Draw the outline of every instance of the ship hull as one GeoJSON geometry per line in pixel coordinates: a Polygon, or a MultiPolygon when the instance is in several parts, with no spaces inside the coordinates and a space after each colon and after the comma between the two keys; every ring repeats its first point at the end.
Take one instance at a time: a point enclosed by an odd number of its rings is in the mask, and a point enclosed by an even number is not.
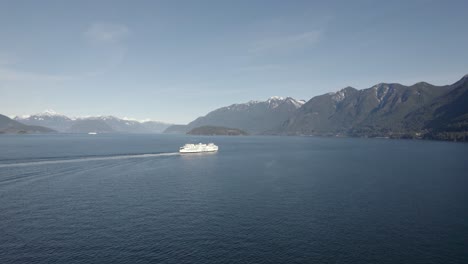
{"type": "Polygon", "coordinates": [[[216,152],[217,150],[218,149],[215,149],[211,150],[181,150],[178,152],[183,153],[188,153],[186,154],[193,153],[197,153],[212,152],[216,152]]]}

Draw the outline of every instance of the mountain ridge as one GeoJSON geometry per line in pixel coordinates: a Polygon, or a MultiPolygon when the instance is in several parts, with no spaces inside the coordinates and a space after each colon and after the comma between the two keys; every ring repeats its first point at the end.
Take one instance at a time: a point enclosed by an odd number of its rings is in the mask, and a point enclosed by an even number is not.
{"type": "Polygon", "coordinates": [[[168,127],[164,133],[185,133],[196,127],[207,126],[214,126],[236,128],[244,131],[250,134],[258,134],[279,125],[292,115],[292,113],[302,106],[305,102],[301,100],[297,100],[291,97],[285,97],[273,96],[264,101],[253,100],[243,103],[234,104],[216,109],[203,116],[197,118],[188,124],[168,127]]]}
{"type": "Polygon", "coordinates": [[[435,85],[422,81],[408,86],[397,83],[379,83],[364,89],[358,89],[348,86],[337,91],[315,96],[306,102],[301,102],[285,115],[263,113],[256,115],[252,108],[258,105],[263,105],[263,109],[273,110],[280,105],[279,101],[293,100],[299,102],[289,97],[271,97],[265,101],[250,101],[246,103],[234,104],[216,109],[203,116],[197,118],[186,125],[169,126],[164,133],[185,133],[191,129],[201,126],[219,126],[237,128],[253,134],[286,135],[345,136],[370,137],[419,138],[467,141],[468,135],[468,73],[455,83],[448,85],[435,85]],[[269,122],[270,117],[274,116],[275,122],[269,122]],[[267,124],[258,128],[258,123],[267,124]]]}
{"type": "MultiPolygon", "coordinates": [[[[360,136],[409,137],[434,137],[430,134],[436,130],[431,120],[437,120],[435,115],[440,107],[444,107],[447,113],[452,113],[456,101],[458,111],[452,115],[458,116],[468,113],[467,104],[468,96],[466,91],[467,81],[467,74],[462,79],[450,85],[437,86],[424,82],[419,82],[410,86],[406,86],[398,83],[379,83],[369,88],[358,90],[351,87],[347,87],[336,92],[320,95],[312,98],[298,110],[296,114],[285,122],[280,129],[272,132],[272,134],[301,135],[335,135],[360,136]],[[460,94],[450,94],[460,88],[460,94]],[[445,100],[447,96],[451,98],[445,100]]],[[[447,114],[438,120],[449,120],[447,114]]],[[[457,140],[464,140],[462,137],[457,140]]]]}
{"type": "Polygon", "coordinates": [[[407,86],[397,83],[379,83],[367,88],[359,90],[350,86],[345,87],[335,92],[331,92],[316,96],[307,101],[286,97],[273,96],[264,101],[252,100],[245,103],[238,103],[218,108],[194,120],[186,125],[175,125],[154,121],[140,121],[112,116],[104,116],[71,118],[47,109],[44,113],[29,116],[15,117],[15,120],[23,122],[27,125],[39,125],[46,124],[58,131],[67,132],[85,131],[72,125],[85,121],[88,132],[98,131],[89,126],[94,121],[95,126],[105,132],[126,133],[144,133],[157,131],[167,133],[185,133],[197,127],[209,126],[234,128],[251,134],[296,135],[339,136],[410,138],[420,138],[467,141],[468,135],[468,73],[454,84],[437,86],[423,81],[407,86]]]}
{"type": "MultiPolygon", "coordinates": [[[[168,127],[173,124],[163,122],[148,120],[140,121],[127,118],[121,118],[110,115],[79,117],[70,117],[58,113],[52,110],[47,110],[43,112],[31,115],[21,116],[15,116],[13,120],[29,125],[37,125],[51,128],[59,132],[72,133],[81,133],[82,129],[75,130],[76,127],[79,127],[83,120],[101,120],[112,129],[104,129],[108,132],[127,133],[161,133],[168,127]],[[77,122],[79,126],[74,126],[77,122]]],[[[88,131],[89,130],[93,131],[91,124],[95,124],[97,126],[95,130],[101,129],[104,125],[98,123],[100,122],[88,122],[86,126],[88,131]]]]}
{"type": "Polygon", "coordinates": [[[27,133],[52,133],[57,132],[53,130],[45,127],[37,126],[31,126],[23,124],[8,117],[0,114],[0,133],[14,134],[18,133],[22,134],[27,133]]]}

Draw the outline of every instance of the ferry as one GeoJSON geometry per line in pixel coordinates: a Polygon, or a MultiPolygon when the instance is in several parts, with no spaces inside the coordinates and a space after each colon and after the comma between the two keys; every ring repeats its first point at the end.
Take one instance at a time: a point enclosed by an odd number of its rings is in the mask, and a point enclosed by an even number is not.
{"type": "Polygon", "coordinates": [[[192,153],[211,152],[215,152],[218,150],[218,146],[212,143],[206,144],[198,143],[200,144],[186,144],[182,147],[180,147],[179,152],[182,153],[192,153]]]}

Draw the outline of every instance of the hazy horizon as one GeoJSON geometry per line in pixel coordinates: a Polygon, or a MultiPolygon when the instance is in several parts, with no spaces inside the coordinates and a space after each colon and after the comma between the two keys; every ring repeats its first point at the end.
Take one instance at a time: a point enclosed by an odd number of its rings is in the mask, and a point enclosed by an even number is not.
{"type": "Polygon", "coordinates": [[[338,90],[347,86],[363,89],[381,82],[399,83],[409,85],[422,81],[437,85],[452,84],[468,73],[468,35],[463,33],[468,22],[466,1],[414,1],[410,3],[398,0],[390,3],[369,1],[349,2],[324,2],[296,1],[293,5],[280,1],[240,1],[232,2],[210,1],[185,2],[181,1],[142,1],[135,3],[123,1],[91,1],[69,2],[47,1],[35,2],[0,1],[0,89],[3,99],[0,113],[9,116],[35,114],[50,108],[66,116],[86,116],[109,115],[184,124],[217,108],[228,105],[279,96],[308,100],[314,96],[338,90]]]}

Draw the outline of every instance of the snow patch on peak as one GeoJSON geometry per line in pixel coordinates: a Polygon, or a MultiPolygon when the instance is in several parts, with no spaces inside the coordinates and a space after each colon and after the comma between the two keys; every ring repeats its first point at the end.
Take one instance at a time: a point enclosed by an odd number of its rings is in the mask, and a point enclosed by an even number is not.
{"type": "Polygon", "coordinates": [[[371,89],[377,89],[384,88],[388,89],[389,88],[389,84],[385,83],[381,83],[377,84],[371,87],[371,89]]]}
{"type": "Polygon", "coordinates": [[[284,103],[288,103],[292,104],[297,108],[301,107],[305,102],[304,100],[295,100],[294,98],[288,97],[274,96],[270,96],[266,101],[252,100],[249,101],[245,103],[235,104],[220,108],[222,110],[232,110],[239,111],[244,110],[248,107],[258,104],[265,104],[271,109],[275,108],[283,104],[284,103]]]}
{"type": "Polygon", "coordinates": [[[344,100],[346,96],[344,89],[342,90],[341,90],[333,94],[332,95],[332,100],[336,102],[340,102],[344,100]]]}
{"type": "Polygon", "coordinates": [[[132,121],[140,123],[149,122],[154,120],[148,119],[150,118],[140,120],[135,118],[127,117],[123,117],[122,120],[127,121],[132,121]]]}
{"type": "Polygon", "coordinates": [[[284,100],[284,98],[279,96],[272,96],[266,101],[279,100],[284,100]]]}
{"type": "Polygon", "coordinates": [[[12,117],[12,119],[19,120],[23,119],[27,119],[31,117],[31,115],[22,115],[20,116],[16,116],[12,117]]]}
{"type": "Polygon", "coordinates": [[[55,111],[51,109],[47,109],[43,111],[43,112],[32,115],[35,116],[45,116],[49,117],[58,116],[65,116],[61,114],[60,114],[55,111]]]}
{"type": "Polygon", "coordinates": [[[282,101],[284,101],[284,98],[279,96],[273,96],[271,97],[266,101],[271,109],[276,108],[277,108],[282,101]]]}
{"type": "Polygon", "coordinates": [[[287,97],[286,100],[287,101],[291,102],[296,108],[300,108],[304,103],[305,105],[305,100],[297,100],[293,98],[289,97],[287,97]]]}
{"type": "Polygon", "coordinates": [[[302,106],[305,102],[304,100],[297,100],[291,97],[288,97],[272,96],[265,102],[268,103],[270,108],[275,108],[284,103],[286,103],[294,105],[294,107],[298,108],[302,106]]]}
{"type": "Polygon", "coordinates": [[[58,117],[65,118],[69,118],[64,115],[60,114],[53,110],[49,109],[46,110],[42,112],[31,115],[26,115],[16,116],[15,118],[19,120],[24,120],[28,119],[41,120],[58,117]]]}
{"type": "Polygon", "coordinates": [[[127,121],[135,121],[139,122],[137,119],[128,117],[123,117],[122,120],[127,121]]]}
{"type": "Polygon", "coordinates": [[[378,102],[381,103],[383,99],[387,94],[389,89],[389,86],[386,84],[380,84],[373,87],[371,88],[374,90],[375,94],[375,96],[378,102]]]}
{"type": "MultiPolygon", "coordinates": [[[[251,101],[247,102],[247,105],[250,105],[259,103],[261,101],[255,100],[249,100],[251,101]]],[[[236,103],[235,105],[237,105],[236,103]]]]}
{"type": "Polygon", "coordinates": [[[41,114],[46,115],[52,116],[55,115],[59,115],[57,112],[51,109],[47,109],[41,114]]]}
{"type": "Polygon", "coordinates": [[[106,120],[114,120],[118,119],[117,117],[110,115],[106,115],[108,116],[100,116],[96,117],[99,119],[106,120]]]}

